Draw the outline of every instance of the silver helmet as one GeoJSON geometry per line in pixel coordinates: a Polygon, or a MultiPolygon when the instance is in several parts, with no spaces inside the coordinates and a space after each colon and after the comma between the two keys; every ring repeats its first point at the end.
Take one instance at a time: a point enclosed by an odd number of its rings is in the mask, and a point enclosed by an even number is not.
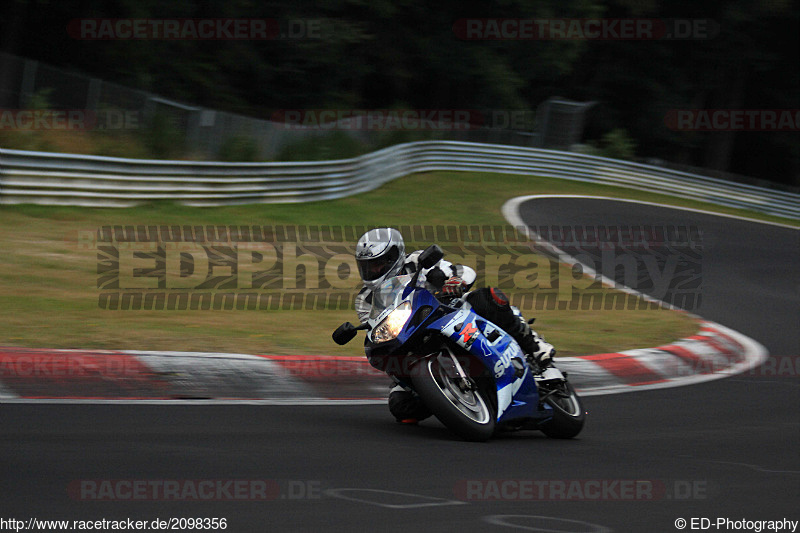
{"type": "Polygon", "coordinates": [[[373,290],[386,280],[398,274],[401,270],[405,262],[405,248],[403,238],[399,231],[393,228],[377,228],[369,231],[360,237],[356,246],[355,256],[361,278],[368,289],[373,290]]]}

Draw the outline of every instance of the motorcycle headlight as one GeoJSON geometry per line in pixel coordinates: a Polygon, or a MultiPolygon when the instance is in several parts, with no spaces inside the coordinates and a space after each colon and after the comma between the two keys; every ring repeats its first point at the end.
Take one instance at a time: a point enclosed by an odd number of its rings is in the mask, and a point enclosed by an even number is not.
{"type": "Polygon", "coordinates": [[[376,343],[385,342],[396,338],[411,315],[412,313],[410,302],[404,302],[389,314],[372,332],[372,340],[376,343]]]}

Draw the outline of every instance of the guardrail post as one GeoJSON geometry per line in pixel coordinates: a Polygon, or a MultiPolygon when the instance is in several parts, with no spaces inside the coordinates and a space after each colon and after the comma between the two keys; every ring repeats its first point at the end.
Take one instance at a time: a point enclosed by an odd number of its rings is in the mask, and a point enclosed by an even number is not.
{"type": "Polygon", "coordinates": [[[24,63],[22,79],[19,98],[19,107],[24,108],[28,106],[28,102],[35,91],[35,84],[36,74],[38,67],[38,62],[34,60],[26,59],[24,63]]]}

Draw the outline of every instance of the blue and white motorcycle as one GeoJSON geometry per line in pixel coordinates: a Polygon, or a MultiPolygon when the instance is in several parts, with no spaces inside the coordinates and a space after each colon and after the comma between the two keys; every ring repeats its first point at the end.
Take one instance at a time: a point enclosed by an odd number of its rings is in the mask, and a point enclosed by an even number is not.
{"type": "Polygon", "coordinates": [[[357,327],[347,321],[332,334],[337,344],[346,344],[361,330],[367,330],[365,352],[372,366],[393,376],[416,392],[430,410],[445,426],[466,440],[485,441],[498,431],[530,429],[540,430],[552,438],[573,438],[583,429],[585,414],[581,401],[563,373],[553,366],[540,371],[532,370],[515,340],[496,325],[476,314],[465,300],[457,299],[444,303],[434,296],[436,288],[418,278],[423,269],[432,268],[442,257],[442,250],[434,244],[419,255],[418,263],[421,267],[414,276],[402,275],[386,280],[373,294],[372,309],[367,323],[357,327]]]}

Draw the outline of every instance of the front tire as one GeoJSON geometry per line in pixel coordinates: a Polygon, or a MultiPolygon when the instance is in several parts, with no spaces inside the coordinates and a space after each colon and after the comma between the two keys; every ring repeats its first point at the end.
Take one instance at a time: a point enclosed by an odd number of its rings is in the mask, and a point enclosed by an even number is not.
{"type": "Polygon", "coordinates": [[[539,428],[550,438],[568,439],[577,436],[583,428],[585,421],[585,412],[580,399],[574,389],[569,382],[564,381],[549,388],[540,386],[540,393],[546,396],[545,402],[553,408],[553,418],[542,424],[539,428]]]}
{"type": "Polygon", "coordinates": [[[459,387],[458,380],[451,378],[442,367],[437,356],[432,356],[417,363],[415,376],[411,378],[414,388],[434,415],[449,429],[464,439],[470,441],[486,441],[494,434],[496,422],[492,404],[485,393],[478,388],[473,380],[468,378],[471,388],[466,391],[459,387]]]}

